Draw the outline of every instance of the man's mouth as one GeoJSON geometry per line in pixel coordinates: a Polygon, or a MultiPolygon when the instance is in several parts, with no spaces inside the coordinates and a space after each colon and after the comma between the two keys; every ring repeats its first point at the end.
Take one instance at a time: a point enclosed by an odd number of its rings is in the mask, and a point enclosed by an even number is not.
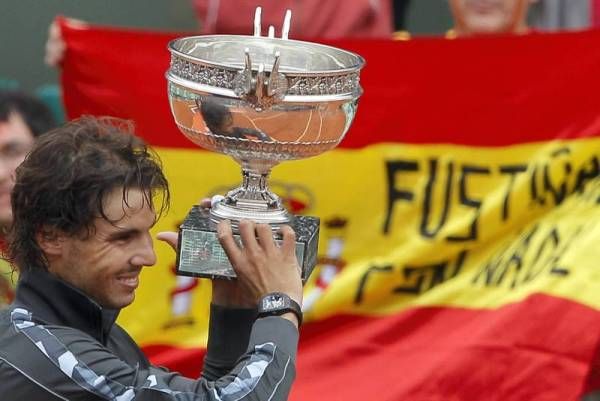
{"type": "Polygon", "coordinates": [[[123,285],[132,289],[136,289],[138,287],[139,283],[139,271],[138,273],[132,274],[121,275],[116,278],[119,283],[123,285]]]}
{"type": "Polygon", "coordinates": [[[472,0],[469,4],[473,11],[480,14],[484,14],[489,13],[495,11],[498,7],[498,2],[493,0],[472,0]]]}

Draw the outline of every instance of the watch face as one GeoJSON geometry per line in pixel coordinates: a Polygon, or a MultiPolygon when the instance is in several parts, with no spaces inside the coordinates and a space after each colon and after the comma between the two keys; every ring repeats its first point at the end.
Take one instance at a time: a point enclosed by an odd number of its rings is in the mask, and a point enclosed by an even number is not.
{"type": "Polygon", "coordinates": [[[273,295],[268,297],[263,298],[263,302],[262,309],[265,310],[274,310],[282,308],[286,306],[285,303],[285,299],[281,296],[277,295],[273,295]]]}

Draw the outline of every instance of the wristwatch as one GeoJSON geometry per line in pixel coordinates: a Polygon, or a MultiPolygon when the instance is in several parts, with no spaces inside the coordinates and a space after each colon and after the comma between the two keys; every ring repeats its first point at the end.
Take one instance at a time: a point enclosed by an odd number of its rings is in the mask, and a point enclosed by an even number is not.
{"type": "Polygon", "coordinates": [[[290,312],[295,314],[298,320],[298,325],[302,324],[302,311],[300,305],[286,294],[279,292],[273,292],[275,293],[270,293],[262,297],[258,305],[257,317],[278,316],[290,312]]]}

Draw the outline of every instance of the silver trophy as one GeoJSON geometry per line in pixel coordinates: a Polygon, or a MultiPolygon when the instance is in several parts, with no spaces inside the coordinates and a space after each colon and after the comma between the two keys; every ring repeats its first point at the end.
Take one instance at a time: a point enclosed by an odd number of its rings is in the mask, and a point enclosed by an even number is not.
{"type": "Polygon", "coordinates": [[[336,147],[348,130],[354,118],[362,90],[359,84],[359,74],[365,59],[353,53],[325,45],[288,39],[291,11],[286,13],[280,38],[276,38],[273,26],[269,27],[268,36],[261,36],[261,10],[259,6],[254,19],[254,36],[232,35],[215,35],[178,38],[169,43],[168,48],[171,53],[171,64],[166,74],[171,111],[178,127],[187,138],[205,149],[230,155],[242,166],[242,185],[232,190],[208,211],[194,206],[180,227],[177,274],[204,277],[234,278],[235,274],[217,239],[215,231],[216,223],[225,219],[230,220],[235,234],[240,220],[247,219],[270,224],[277,239],[277,231],[282,224],[290,225],[297,234],[296,252],[302,271],[302,277],[305,281],[316,264],[319,227],[319,218],[305,216],[294,216],[284,208],[279,197],[268,189],[267,180],[271,169],[280,162],[314,156],[336,147]]]}

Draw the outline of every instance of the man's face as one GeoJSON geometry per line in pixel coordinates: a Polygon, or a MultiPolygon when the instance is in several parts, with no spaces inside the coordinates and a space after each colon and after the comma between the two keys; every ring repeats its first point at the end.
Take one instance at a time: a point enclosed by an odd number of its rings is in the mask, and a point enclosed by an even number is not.
{"type": "Polygon", "coordinates": [[[526,19],[527,11],[532,0],[449,0],[451,9],[455,20],[455,28],[458,34],[463,36],[483,34],[512,33],[521,33],[527,30],[526,19]]]}
{"type": "Polygon", "coordinates": [[[105,308],[120,309],[132,303],[135,296],[135,291],[139,284],[139,276],[143,267],[154,265],[156,261],[152,238],[149,231],[156,221],[156,213],[148,203],[141,190],[132,189],[127,192],[127,205],[123,201],[122,188],[117,188],[104,199],[104,206],[106,214],[114,223],[109,222],[99,217],[95,219],[95,230],[88,237],[65,237],[60,239],[60,252],[56,255],[49,255],[50,272],[79,289],[105,308]]]}
{"type": "Polygon", "coordinates": [[[15,170],[24,159],[27,154],[32,148],[34,141],[33,135],[20,115],[16,113],[11,113],[7,121],[0,121],[0,227],[6,227],[12,223],[12,214],[10,197],[12,189],[14,185],[15,170]]]}

